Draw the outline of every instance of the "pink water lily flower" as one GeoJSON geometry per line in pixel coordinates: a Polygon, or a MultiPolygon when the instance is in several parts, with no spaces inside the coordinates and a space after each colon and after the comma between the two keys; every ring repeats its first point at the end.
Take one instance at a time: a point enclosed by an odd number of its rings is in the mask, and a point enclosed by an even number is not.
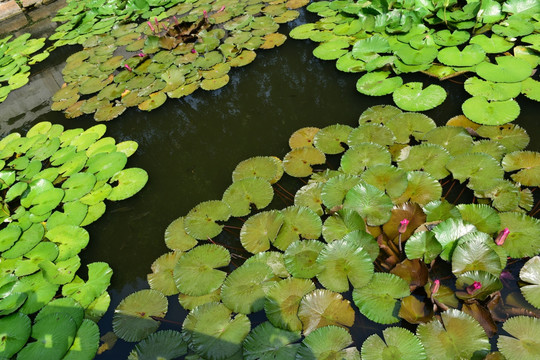
{"type": "Polygon", "coordinates": [[[191,53],[197,53],[197,52],[194,48],[193,50],[192,48],[191,53]]]}
{"type": "Polygon", "coordinates": [[[498,246],[502,246],[504,243],[510,232],[508,228],[506,228],[500,232],[495,240],[495,242],[498,246]]]}
{"type": "Polygon", "coordinates": [[[432,294],[436,294],[438,291],[440,287],[440,281],[439,279],[435,279],[431,287],[431,292],[432,294]]]}
{"type": "Polygon", "coordinates": [[[147,55],[142,52],[141,52],[138,54],[136,55],[140,57],[144,57],[147,55]]]}
{"type": "Polygon", "coordinates": [[[205,10],[203,10],[203,13],[205,20],[208,16],[207,11],[205,10]]]}
{"type": "Polygon", "coordinates": [[[466,290],[469,295],[473,295],[476,291],[482,288],[482,284],[480,282],[476,281],[474,281],[473,284],[469,285],[466,289],[466,290]]]}
{"type": "Polygon", "coordinates": [[[405,233],[407,229],[407,227],[410,222],[408,219],[404,219],[400,221],[400,225],[398,229],[398,232],[401,234],[405,233]]]}

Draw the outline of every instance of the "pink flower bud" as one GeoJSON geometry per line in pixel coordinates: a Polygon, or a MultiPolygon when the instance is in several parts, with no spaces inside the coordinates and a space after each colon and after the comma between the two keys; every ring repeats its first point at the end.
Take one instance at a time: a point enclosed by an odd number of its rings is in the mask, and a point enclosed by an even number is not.
{"type": "Polygon", "coordinates": [[[147,21],[147,23],[152,32],[155,33],[155,30],[150,21],[147,21]]]}
{"type": "Polygon", "coordinates": [[[502,246],[504,243],[510,232],[508,228],[506,228],[500,232],[495,240],[495,242],[498,246],[502,246]]]}
{"type": "Polygon", "coordinates": [[[142,57],[146,56],[143,52],[139,52],[141,53],[137,54],[137,56],[142,57]]]}
{"type": "Polygon", "coordinates": [[[440,281],[439,279],[435,279],[431,287],[431,292],[432,294],[436,294],[438,291],[440,287],[440,281]]]}
{"type": "Polygon", "coordinates": [[[191,53],[196,53],[197,52],[194,48],[193,50],[192,48],[191,53]]]}
{"type": "Polygon", "coordinates": [[[208,16],[207,11],[205,10],[203,10],[203,13],[205,20],[208,16]]]}
{"type": "Polygon", "coordinates": [[[410,222],[408,219],[404,219],[400,221],[400,225],[398,229],[398,231],[401,235],[402,234],[407,230],[407,227],[410,222]]]}
{"type": "Polygon", "coordinates": [[[128,71],[132,72],[132,68],[127,64],[124,65],[124,66],[128,71]]]}
{"type": "Polygon", "coordinates": [[[177,20],[176,16],[173,16],[174,22],[175,20],[175,25],[179,25],[178,18],[177,20]]]}
{"type": "Polygon", "coordinates": [[[216,11],[219,13],[225,10],[226,6],[224,5],[219,9],[221,10],[216,11]]]}
{"type": "Polygon", "coordinates": [[[156,25],[157,30],[159,31],[160,27],[160,25],[156,16],[154,19],[154,21],[156,25]]]}
{"type": "Polygon", "coordinates": [[[469,295],[473,295],[476,291],[482,288],[482,284],[480,282],[476,281],[474,281],[473,284],[469,285],[466,289],[466,290],[469,295]]]}

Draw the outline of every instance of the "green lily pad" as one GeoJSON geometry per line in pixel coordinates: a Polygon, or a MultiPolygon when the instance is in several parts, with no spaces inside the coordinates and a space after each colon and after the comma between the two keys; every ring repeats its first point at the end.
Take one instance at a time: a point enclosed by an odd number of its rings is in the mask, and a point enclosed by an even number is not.
{"type": "Polygon", "coordinates": [[[270,211],[260,212],[250,217],[242,226],[240,233],[240,240],[244,248],[251,253],[257,253],[269,250],[271,242],[274,242],[283,223],[283,216],[278,210],[272,210],[270,211]]]}
{"type": "Polygon", "coordinates": [[[521,280],[529,284],[529,285],[522,286],[520,290],[525,298],[529,303],[537,308],[540,308],[539,296],[540,286],[540,256],[535,256],[527,261],[521,269],[519,275],[521,280]]]}
{"type": "Polygon", "coordinates": [[[540,246],[539,242],[535,240],[540,232],[540,221],[524,214],[513,212],[504,212],[499,214],[501,221],[501,229],[508,228],[510,232],[502,246],[507,252],[510,257],[514,258],[531,257],[537,255],[540,251],[540,246]]]}
{"type": "Polygon", "coordinates": [[[485,57],[485,53],[483,49],[480,45],[475,44],[471,44],[460,50],[455,46],[450,47],[446,47],[440,50],[437,56],[438,60],[445,65],[450,66],[473,66],[478,64],[482,62],[485,57]]]}
{"type": "Polygon", "coordinates": [[[232,174],[232,178],[233,182],[246,178],[256,177],[268,180],[272,185],[279,180],[283,174],[283,166],[280,160],[274,157],[268,156],[257,156],[259,157],[254,157],[244,160],[237,165],[232,174]]]}
{"type": "Polygon", "coordinates": [[[365,230],[366,228],[365,223],[361,216],[357,212],[353,210],[341,209],[330,216],[324,221],[322,233],[324,239],[327,243],[331,243],[332,241],[341,239],[351,232],[359,230],[365,230]]]}
{"type": "Polygon", "coordinates": [[[521,91],[521,83],[498,83],[482,80],[476,77],[471,77],[465,81],[465,90],[473,96],[484,96],[488,100],[502,101],[517,97],[521,91]]]}
{"type": "Polygon", "coordinates": [[[391,72],[385,71],[377,71],[375,72],[371,72],[364,75],[357,81],[356,88],[359,92],[366,95],[375,96],[380,96],[387,95],[394,92],[397,89],[402,86],[403,82],[402,78],[398,76],[388,78],[391,72]]]}
{"type": "Polygon", "coordinates": [[[381,225],[388,221],[391,215],[390,211],[393,206],[393,204],[389,196],[374,186],[360,183],[347,192],[345,199],[344,206],[345,209],[351,209],[356,211],[364,218],[365,218],[368,225],[373,226],[381,225]]]}
{"type": "Polygon", "coordinates": [[[372,123],[376,123],[385,124],[389,120],[402,113],[400,109],[394,106],[390,105],[377,105],[371,107],[367,109],[360,115],[359,120],[359,124],[372,123]]]}
{"type": "Polygon", "coordinates": [[[163,330],[155,333],[151,334],[145,339],[136,345],[129,355],[128,360],[138,360],[154,358],[170,359],[179,358],[187,353],[187,345],[184,341],[180,332],[172,330],[163,330]]]}
{"type": "Polygon", "coordinates": [[[354,321],[354,312],[349,301],[343,298],[341,294],[324,289],[318,289],[306,294],[302,299],[298,311],[298,317],[301,321],[303,326],[303,333],[306,335],[317,329],[330,325],[335,325],[343,327],[349,327],[353,325],[354,321]]]}
{"type": "Polygon", "coordinates": [[[294,205],[307,207],[316,212],[319,216],[323,215],[324,211],[322,205],[321,193],[324,183],[319,182],[315,182],[304,186],[297,191],[294,197],[294,205]]]}
{"type": "Polygon", "coordinates": [[[284,254],[284,260],[287,270],[296,278],[302,278],[309,279],[314,277],[321,272],[321,265],[316,261],[320,253],[324,248],[324,243],[317,240],[297,240],[290,245],[286,250],[284,254]]]}
{"type": "Polygon", "coordinates": [[[504,171],[497,161],[487,154],[473,153],[475,154],[465,154],[456,156],[447,163],[447,169],[452,173],[453,177],[461,182],[469,179],[468,187],[476,191],[485,191],[494,187],[498,179],[503,179],[504,171]]]}
{"type": "Polygon", "coordinates": [[[147,280],[151,289],[156,290],[167,296],[174,295],[179,292],[176,286],[173,275],[174,269],[178,260],[183,254],[182,252],[169,252],[161,256],[154,261],[151,266],[152,273],[147,275],[147,280]]]}
{"type": "Polygon", "coordinates": [[[346,150],[341,144],[347,142],[347,138],[352,130],[351,126],[339,124],[334,124],[321,129],[315,134],[313,144],[316,148],[326,154],[338,154],[346,150]]]}
{"type": "Polygon", "coordinates": [[[444,221],[443,221],[436,226],[432,230],[435,235],[436,240],[439,242],[443,249],[443,251],[441,254],[441,258],[448,261],[451,257],[452,252],[457,244],[457,240],[466,234],[476,230],[475,226],[471,224],[465,223],[460,219],[450,218],[444,221]]]}
{"type": "Polygon", "coordinates": [[[230,262],[231,258],[229,253],[224,247],[212,244],[206,244],[194,248],[182,256],[175,265],[173,276],[178,289],[182,293],[193,296],[199,296],[207,294],[219,288],[225,279],[226,273],[215,268],[227,266],[230,262]]]}
{"type": "Polygon", "coordinates": [[[458,30],[452,32],[446,29],[444,30],[440,30],[433,34],[433,39],[436,44],[442,46],[457,46],[462,44],[468,41],[470,37],[470,33],[466,31],[458,30]]]}
{"type": "Polygon", "coordinates": [[[338,292],[345,292],[349,290],[349,282],[356,288],[366,285],[371,279],[373,275],[373,266],[371,258],[368,253],[364,249],[353,242],[344,240],[336,240],[326,245],[326,246],[320,253],[317,260],[321,270],[317,275],[319,282],[327,289],[338,292]]]}
{"type": "Polygon", "coordinates": [[[372,279],[366,286],[353,289],[353,298],[361,313],[373,321],[383,324],[390,324],[400,321],[398,316],[399,308],[399,299],[403,298],[410,295],[409,286],[405,280],[395,275],[387,273],[375,273],[372,279]]]}
{"type": "Polygon", "coordinates": [[[442,324],[437,318],[428,323],[419,325],[417,329],[417,335],[424,346],[428,358],[446,359],[467,358],[471,358],[475,352],[483,350],[487,352],[491,347],[488,339],[483,329],[477,321],[469,315],[458,310],[453,309],[445,311],[441,315],[442,324]]]}
{"type": "Polygon", "coordinates": [[[251,203],[258,209],[262,209],[269,205],[273,198],[274,193],[272,187],[268,181],[260,178],[246,178],[234,182],[226,189],[223,195],[223,201],[230,206],[232,216],[247,216],[251,211],[251,203]]]}
{"type": "Polygon", "coordinates": [[[275,283],[274,276],[271,268],[265,264],[256,262],[254,263],[246,264],[233,271],[224,281],[221,292],[221,296],[223,304],[233,311],[239,313],[248,314],[262,310],[264,306],[266,290],[275,283]]]}
{"type": "Polygon", "coordinates": [[[399,168],[407,171],[420,170],[429,174],[438,180],[442,179],[449,175],[449,173],[445,165],[452,158],[449,152],[441,146],[436,144],[424,143],[424,144],[412,146],[407,151],[407,153],[403,152],[398,161],[399,168]]]}
{"type": "Polygon", "coordinates": [[[290,206],[280,211],[283,216],[283,223],[273,244],[277,248],[284,251],[288,248],[291,243],[301,238],[308,239],[317,239],[321,235],[322,227],[322,222],[320,217],[312,210],[306,207],[290,206]]]}
{"type": "Polygon", "coordinates": [[[324,60],[333,60],[337,59],[343,55],[348,52],[349,44],[346,40],[334,40],[323,43],[313,50],[313,55],[318,58],[324,60]]]}
{"type": "Polygon", "coordinates": [[[437,85],[430,85],[424,89],[422,89],[423,85],[421,82],[410,82],[403,85],[395,90],[393,94],[393,99],[397,106],[404,110],[411,111],[424,111],[432,109],[443,103],[447,95],[446,91],[441,87],[437,85]]]}
{"type": "Polygon", "coordinates": [[[491,207],[487,205],[483,204],[461,204],[457,206],[463,220],[473,224],[479,231],[484,232],[490,234],[497,232],[500,228],[500,219],[498,213],[491,207]]]}
{"type": "Polygon", "coordinates": [[[118,182],[118,184],[112,188],[110,193],[106,198],[113,201],[123,200],[133,196],[141,190],[146,184],[148,180],[148,175],[145,170],[138,168],[129,168],[116,172],[109,181],[113,183],[118,182]]]}
{"type": "Polygon", "coordinates": [[[538,337],[538,333],[540,332],[540,322],[538,319],[526,316],[517,316],[509,319],[503,324],[503,328],[510,336],[500,335],[498,339],[497,345],[501,353],[509,360],[520,359],[524,359],[528,358],[532,359],[540,356],[538,337]]]}
{"type": "Polygon", "coordinates": [[[326,160],[324,153],[313,147],[294,148],[284,156],[283,162],[283,166],[286,173],[295,177],[305,177],[311,175],[313,171],[312,165],[324,164],[326,160]]]}
{"type": "Polygon", "coordinates": [[[385,146],[394,145],[395,137],[392,131],[387,127],[380,124],[373,124],[367,123],[360,125],[356,128],[351,131],[347,140],[347,144],[352,147],[364,142],[370,142],[385,146]]]}
{"type": "Polygon", "coordinates": [[[408,144],[412,135],[417,141],[424,140],[426,134],[431,131],[437,128],[436,124],[431,118],[424,114],[420,113],[414,113],[407,112],[398,114],[386,122],[386,126],[392,131],[396,138],[395,142],[401,144],[408,144]]]}
{"type": "Polygon", "coordinates": [[[465,101],[462,105],[462,109],[464,113],[468,118],[477,123],[489,125],[500,125],[505,124],[514,120],[519,116],[520,110],[519,104],[515,100],[511,99],[503,101],[494,101],[490,102],[483,96],[475,96],[465,101]]]}
{"type": "Polygon", "coordinates": [[[391,156],[386,147],[373,143],[361,143],[349,148],[344,154],[341,159],[341,169],[344,173],[352,175],[360,175],[364,170],[377,165],[390,165],[391,161],[391,156]]]}
{"type": "Polygon", "coordinates": [[[467,241],[462,241],[457,245],[452,254],[452,272],[457,275],[460,275],[469,271],[479,270],[488,272],[494,275],[499,276],[502,270],[501,263],[499,259],[499,255],[481,238],[474,238],[467,241]]]}
{"type": "MultiPolygon", "coordinates": [[[[110,280],[112,275],[112,270],[106,263],[100,262],[97,262],[88,264],[88,280],[86,283],[76,275],[72,282],[67,284],[62,287],[62,295],[71,297],[85,308],[89,308],[93,302],[100,298],[110,284],[110,280]]],[[[104,309],[108,308],[108,302],[104,309]]]]}
{"type": "Polygon", "coordinates": [[[267,318],[273,325],[282,329],[290,331],[300,331],[303,325],[297,315],[299,306],[303,296],[315,290],[315,286],[311,280],[305,279],[300,279],[292,277],[276,283],[266,290],[266,301],[264,307],[267,318]]]}
{"type": "Polygon", "coordinates": [[[464,273],[458,276],[456,282],[456,296],[462,300],[475,299],[482,301],[495,292],[502,290],[503,285],[498,275],[497,276],[482,270],[472,270],[464,273]]]}
{"type": "Polygon", "coordinates": [[[270,322],[265,322],[253,329],[243,342],[243,355],[246,360],[255,360],[259,359],[264,360],[268,360],[280,358],[291,358],[295,356],[299,346],[299,344],[292,344],[297,341],[302,337],[297,333],[275,328],[270,322]]]}
{"type": "Polygon", "coordinates": [[[167,312],[168,306],[167,300],[164,295],[157,291],[153,290],[142,290],[133,293],[122,300],[115,310],[113,318],[113,330],[117,336],[126,341],[133,342],[139,341],[145,338],[150,334],[156,331],[161,323],[151,318],[153,316],[160,317],[164,317],[167,312]]]}
{"type": "Polygon", "coordinates": [[[179,217],[169,224],[166,228],[164,238],[166,246],[170,249],[174,251],[186,251],[191,249],[197,245],[198,241],[194,238],[189,235],[185,230],[184,225],[184,217],[179,217]]]}
{"type": "Polygon", "coordinates": [[[2,329],[0,333],[1,342],[0,343],[1,346],[0,355],[6,359],[10,358],[23,348],[31,334],[31,328],[32,328],[30,319],[23,313],[18,312],[11,315],[0,318],[0,326],[2,329]]]}
{"type": "Polygon", "coordinates": [[[358,351],[354,346],[350,347],[353,343],[351,336],[345,329],[335,326],[329,325],[316,330],[309,334],[304,340],[301,347],[299,348],[296,359],[301,360],[330,358],[328,359],[356,360],[360,360],[360,355],[358,351]]]}
{"type": "Polygon", "coordinates": [[[414,234],[409,238],[405,244],[405,252],[408,259],[422,259],[426,263],[430,263],[442,252],[443,248],[440,243],[436,239],[434,233],[427,231],[422,231],[414,234]]]}
{"type": "Polygon", "coordinates": [[[511,49],[515,44],[509,41],[504,37],[494,34],[489,37],[484,34],[479,34],[471,38],[470,43],[480,45],[486,53],[503,53],[511,49]]]}
{"type": "Polygon", "coordinates": [[[362,345],[361,352],[362,358],[366,360],[380,360],[385,359],[385,356],[391,356],[406,360],[427,359],[423,345],[417,337],[407,329],[396,327],[391,327],[383,330],[383,334],[384,340],[376,334],[373,334],[366,339],[362,345]]]}
{"type": "Polygon", "coordinates": [[[519,170],[518,172],[511,175],[511,178],[516,182],[526,186],[539,186],[540,182],[538,179],[538,173],[540,169],[540,155],[538,152],[524,151],[518,151],[505,155],[502,161],[503,169],[508,172],[519,170]]]}
{"type": "Polygon", "coordinates": [[[497,65],[487,62],[483,62],[477,65],[476,71],[479,76],[489,81],[510,83],[522,81],[531,76],[532,68],[528,62],[522,59],[511,56],[500,56],[495,58],[497,65]]]}
{"type": "Polygon", "coordinates": [[[215,200],[213,201],[206,201],[199,204],[189,211],[184,220],[185,229],[187,233],[197,239],[202,240],[215,237],[221,233],[223,226],[217,223],[217,221],[227,221],[231,215],[231,210],[227,204],[222,201],[215,200]]]}

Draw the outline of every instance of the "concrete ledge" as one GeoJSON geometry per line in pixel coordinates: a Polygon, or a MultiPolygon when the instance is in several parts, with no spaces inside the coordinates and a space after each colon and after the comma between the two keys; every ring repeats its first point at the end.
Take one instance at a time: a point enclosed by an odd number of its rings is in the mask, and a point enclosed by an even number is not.
{"type": "Polygon", "coordinates": [[[22,5],[25,9],[32,6],[39,6],[42,2],[42,0],[23,0],[21,1],[22,5]]]}
{"type": "Polygon", "coordinates": [[[23,12],[22,11],[14,0],[11,0],[11,1],[0,3],[0,21],[10,18],[19,14],[23,12]]]}

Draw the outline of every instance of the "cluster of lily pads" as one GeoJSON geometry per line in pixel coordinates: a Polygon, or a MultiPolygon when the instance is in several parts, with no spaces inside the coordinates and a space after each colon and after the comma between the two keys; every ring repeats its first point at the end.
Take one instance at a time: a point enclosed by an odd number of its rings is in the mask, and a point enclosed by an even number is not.
{"type": "Polygon", "coordinates": [[[106,210],[105,200],[116,201],[126,199],[140,191],[147,181],[147,173],[139,168],[125,168],[127,158],[137,150],[137,143],[128,140],[117,144],[112,137],[103,137],[107,127],[101,124],[83,131],[79,128],[64,131],[63,126],[40,121],[23,136],[18,133],[12,133],[0,140],[0,193],[1,199],[0,224],[0,359],[10,359],[16,355],[18,359],[93,359],[99,344],[99,330],[96,323],[108,309],[110,298],[107,290],[113,270],[104,262],[88,263],[87,281],[76,274],[82,263],[78,255],[89,243],[89,234],[83,227],[97,220],[106,210]]]}
{"type": "Polygon", "coordinates": [[[170,224],[165,232],[165,245],[172,251],[157,258],[147,279],[150,288],[133,293],[120,302],[113,317],[113,329],[118,338],[137,343],[129,359],[158,358],[215,359],[455,359],[459,358],[528,359],[540,357],[540,300],[540,221],[525,213],[534,209],[531,191],[539,186],[540,153],[523,150],[528,143],[527,133],[516,125],[480,126],[460,117],[439,128],[424,114],[403,112],[392,106],[374,106],[360,115],[358,127],[336,124],[321,129],[312,127],[298,129],[289,139],[291,150],[282,160],[272,156],[253,157],[239,163],[232,173],[233,183],[226,189],[221,200],[204,201],[170,224]],[[355,344],[348,330],[357,320],[387,325],[407,321],[409,329],[393,326],[369,337],[361,344],[355,344]],[[190,311],[180,329],[157,331],[162,320],[175,323],[182,319],[166,318],[169,296],[176,296],[181,306],[190,311]],[[519,275],[525,286],[511,293],[502,286],[522,264],[519,275]],[[456,206],[446,199],[456,183],[468,194],[456,206]],[[295,178],[306,178],[294,195],[284,188],[295,178]],[[278,211],[274,195],[291,205],[278,211]],[[490,337],[497,336],[498,352],[491,353],[490,337]],[[504,322],[500,332],[495,322],[504,322]]]}
{"type": "Polygon", "coordinates": [[[65,110],[66,116],[70,118],[95,112],[94,118],[98,121],[109,121],[121,114],[127,107],[136,106],[142,110],[150,111],[160,106],[169,98],[179,98],[190,94],[200,87],[205,90],[215,90],[228,84],[230,67],[245,66],[256,58],[255,48],[268,49],[280,45],[286,40],[286,36],[277,32],[280,23],[288,22],[299,16],[298,11],[292,9],[305,5],[307,0],[271,1],[212,1],[184,2],[168,9],[161,21],[158,17],[140,24],[130,23],[117,26],[108,34],[90,36],[83,43],[84,49],[68,57],[66,66],[62,72],[67,84],[53,96],[52,110],[65,110]]]}
{"type": "Polygon", "coordinates": [[[0,104],[4,101],[12,90],[19,88],[28,83],[30,74],[30,66],[45,59],[49,56],[49,51],[44,51],[32,56],[31,55],[42,48],[45,44],[45,38],[34,39],[30,39],[30,34],[26,33],[13,39],[12,34],[0,40],[0,104]]]}
{"type": "Polygon", "coordinates": [[[516,119],[520,112],[520,107],[515,98],[521,94],[533,100],[540,101],[540,83],[532,77],[540,61],[540,5],[538,1],[520,0],[496,1],[492,0],[459,2],[455,0],[447,1],[362,1],[342,0],[338,1],[319,1],[311,4],[306,8],[322,18],[317,22],[300,25],[291,31],[290,36],[296,39],[309,39],[321,43],[313,51],[314,56],[324,60],[337,60],[336,67],[341,71],[354,73],[367,72],[357,80],[357,89],[360,93],[373,96],[392,95],[397,106],[406,111],[425,111],[442,104],[448,95],[440,85],[432,84],[423,89],[423,82],[404,82],[400,74],[421,72],[442,80],[464,74],[470,77],[464,82],[465,90],[472,96],[462,104],[463,113],[471,120],[481,124],[496,125],[510,122],[516,119]]]}

